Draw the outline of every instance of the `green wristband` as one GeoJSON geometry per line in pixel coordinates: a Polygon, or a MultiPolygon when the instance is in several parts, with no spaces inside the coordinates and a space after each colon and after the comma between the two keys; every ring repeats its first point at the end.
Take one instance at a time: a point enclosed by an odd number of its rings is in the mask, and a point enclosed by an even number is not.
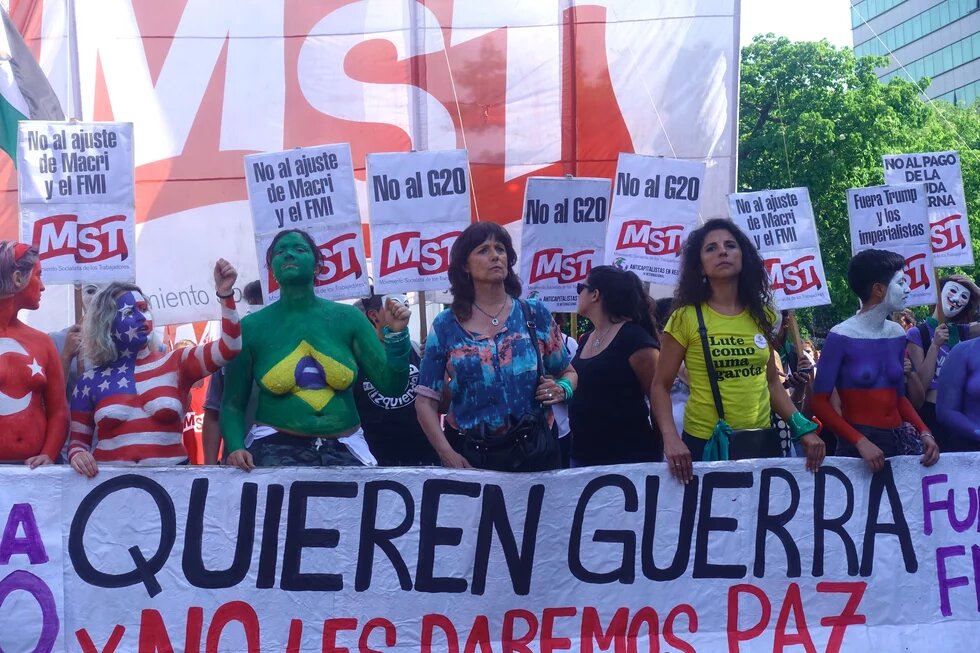
{"type": "Polygon", "coordinates": [[[556,384],[562,388],[564,392],[565,396],[564,401],[568,401],[572,398],[573,394],[573,389],[570,380],[565,378],[561,378],[556,381],[556,384]]]}
{"type": "Polygon", "coordinates": [[[819,424],[806,418],[801,412],[797,411],[788,419],[788,424],[792,434],[792,441],[797,442],[805,435],[818,431],[820,427],[819,424]]]}

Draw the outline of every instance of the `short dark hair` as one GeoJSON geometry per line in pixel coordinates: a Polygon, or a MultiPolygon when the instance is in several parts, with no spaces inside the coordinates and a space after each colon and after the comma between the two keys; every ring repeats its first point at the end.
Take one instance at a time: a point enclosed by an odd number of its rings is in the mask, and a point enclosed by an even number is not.
{"type": "Polygon", "coordinates": [[[255,280],[246,284],[243,289],[243,297],[246,303],[252,305],[261,305],[263,302],[261,281],[255,280]]]}
{"type": "Polygon", "coordinates": [[[864,303],[870,299],[873,287],[877,282],[887,286],[896,273],[904,269],[905,261],[903,256],[892,251],[876,249],[868,249],[855,254],[849,263],[847,274],[848,284],[852,292],[864,303]]]}
{"type": "Polygon", "coordinates": [[[362,310],[366,313],[370,310],[382,310],[382,295],[375,294],[374,286],[370,285],[370,295],[361,299],[361,304],[362,310]]]}
{"type": "Polygon", "coordinates": [[[507,255],[508,272],[504,282],[505,291],[511,298],[519,298],[522,290],[522,283],[513,268],[517,261],[517,255],[510,235],[501,225],[489,222],[478,222],[471,225],[464,230],[451,247],[448,274],[453,297],[452,310],[459,319],[466,320],[472,316],[472,306],[475,296],[473,283],[465,268],[469,256],[477,247],[491,238],[504,245],[507,255]]]}

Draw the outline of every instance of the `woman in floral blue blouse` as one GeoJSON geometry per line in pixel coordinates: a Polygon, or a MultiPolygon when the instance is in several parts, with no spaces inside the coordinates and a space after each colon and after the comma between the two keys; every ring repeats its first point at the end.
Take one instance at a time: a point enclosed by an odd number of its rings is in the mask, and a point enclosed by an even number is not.
{"type": "Polygon", "coordinates": [[[513,422],[571,398],[577,380],[561,340],[560,332],[547,308],[535,300],[528,301],[546,375],[538,375],[538,356],[533,348],[520,300],[521,283],[514,271],[516,256],[509,233],[497,224],[482,222],[469,226],[455,242],[450,253],[449,276],[454,304],[436,317],[427,339],[417,390],[416,409],[421,426],[445,467],[470,468],[469,462],[449,445],[439,424],[438,405],[447,377],[452,400],[450,410],[461,432],[480,430],[490,437],[505,434],[513,422]]]}

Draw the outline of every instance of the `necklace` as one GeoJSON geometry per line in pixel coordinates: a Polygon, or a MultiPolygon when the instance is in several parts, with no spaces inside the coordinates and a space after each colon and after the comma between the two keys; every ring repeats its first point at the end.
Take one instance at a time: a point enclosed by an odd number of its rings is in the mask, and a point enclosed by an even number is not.
{"type": "Polygon", "coordinates": [[[506,300],[497,311],[495,314],[491,314],[478,305],[474,300],[473,306],[477,308],[483,314],[490,318],[490,322],[492,326],[499,326],[500,322],[498,317],[502,312],[507,305],[508,301],[506,300]]]}
{"type": "Polygon", "coordinates": [[[598,329],[596,329],[593,336],[590,340],[594,352],[598,350],[601,346],[604,339],[608,334],[613,325],[611,324],[600,333],[598,329]]]}

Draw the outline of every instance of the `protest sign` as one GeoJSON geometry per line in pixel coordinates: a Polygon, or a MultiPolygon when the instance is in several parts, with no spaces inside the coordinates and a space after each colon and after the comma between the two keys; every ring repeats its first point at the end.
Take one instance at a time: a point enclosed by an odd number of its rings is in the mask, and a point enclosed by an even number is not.
{"type": "Polygon", "coordinates": [[[907,301],[908,306],[932,304],[936,301],[935,277],[928,225],[925,188],[920,185],[880,186],[848,190],[847,195],[852,254],[868,249],[884,249],[902,254],[906,260],[905,270],[910,291],[907,301]]]}
{"type": "Polygon", "coordinates": [[[259,269],[268,271],[263,286],[266,304],[279,298],[279,287],[266,263],[266,251],[278,233],[288,229],[301,229],[309,234],[320,249],[321,265],[314,282],[315,295],[327,299],[345,299],[367,295],[369,287],[361,224],[356,198],[349,144],[333,144],[245,156],[245,171],[254,230],[256,254],[259,269]]]}
{"type": "Polygon", "coordinates": [[[128,469],[104,465],[92,481],[66,467],[0,468],[0,624],[0,646],[6,651],[339,651],[348,650],[451,651],[670,650],[699,652],[799,650],[833,652],[970,650],[980,623],[975,596],[980,577],[975,564],[980,454],[945,454],[935,467],[924,468],[915,457],[894,457],[874,476],[861,459],[830,459],[813,475],[797,460],[695,464],[695,479],[683,486],[660,464],[617,466],[521,475],[440,469],[260,469],[247,475],[233,469],[188,467],[128,469]]]}
{"type": "Polygon", "coordinates": [[[132,281],[135,275],[135,204],[132,123],[103,123],[20,121],[18,128],[18,194],[20,206],[20,240],[38,248],[45,281],[52,284],[93,282],[132,281]]]}
{"type": "Polygon", "coordinates": [[[823,266],[812,206],[807,187],[730,194],[729,207],[731,218],[753,242],[764,260],[776,305],[780,309],[792,309],[829,304],[831,300],[823,266]]]}
{"type": "Polygon", "coordinates": [[[954,151],[928,153],[892,155],[883,155],[885,182],[891,184],[921,183],[925,186],[934,265],[938,267],[959,265],[972,266],[974,261],[959,155],[954,151]]]}
{"type": "MultiPolygon", "coordinates": [[[[449,149],[469,145],[474,216],[503,225],[521,218],[524,182],[528,176],[559,176],[571,171],[583,176],[613,178],[617,152],[677,153],[709,162],[701,198],[703,215],[723,214],[726,193],[733,191],[738,157],[739,3],[734,0],[672,0],[668,2],[482,2],[470,0],[371,3],[298,1],[280,2],[123,0],[120,4],[15,0],[10,19],[32,49],[65,108],[71,104],[106,120],[134,121],[139,245],[137,276],[153,307],[156,325],[213,319],[213,242],[240,269],[240,287],[257,276],[241,155],[344,140],[351,144],[362,213],[370,190],[363,177],[365,153],[449,149]],[[210,304],[193,300],[199,291],[212,296],[210,304]],[[651,120],[652,106],[670,107],[651,120]],[[180,252],[180,265],[172,265],[173,253],[180,252]],[[84,104],[70,101],[73,89],[84,104]]],[[[8,239],[18,232],[15,163],[0,157],[0,222],[8,239]]],[[[39,312],[48,315],[61,308],[48,298],[39,312]]],[[[66,318],[54,313],[50,319],[61,325],[66,318]]]]}
{"type": "Polygon", "coordinates": [[[552,311],[573,312],[577,305],[576,284],[585,281],[593,265],[601,264],[603,260],[603,246],[608,214],[610,183],[608,179],[545,177],[531,177],[526,184],[521,247],[520,273],[530,298],[541,300],[552,311]]]}
{"type": "Polygon", "coordinates": [[[674,285],[678,280],[681,246],[691,229],[697,225],[705,168],[704,162],[620,153],[614,183],[610,219],[606,235],[605,259],[607,263],[633,271],[645,281],[674,285]]]}
{"type": "Polygon", "coordinates": [[[449,288],[448,271],[450,249],[457,238],[470,223],[470,186],[467,150],[367,154],[367,192],[371,231],[371,243],[375,290],[379,293],[442,290],[449,288]]]}

